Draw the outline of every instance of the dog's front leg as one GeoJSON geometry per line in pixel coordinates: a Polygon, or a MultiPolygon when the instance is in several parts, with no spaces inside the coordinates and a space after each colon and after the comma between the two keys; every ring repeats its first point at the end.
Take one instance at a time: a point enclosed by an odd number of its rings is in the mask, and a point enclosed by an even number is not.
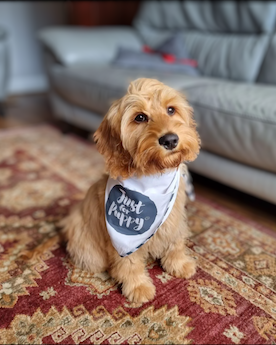
{"type": "Polygon", "coordinates": [[[173,243],[169,246],[161,260],[162,267],[170,274],[176,277],[188,279],[194,275],[196,271],[196,264],[193,258],[186,254],[186,249],[184,241],[178,241],[180,242],[173,243]]]}
{"type": "Polygon", "coordinates": [[[153,299],[155,294],[155,287],[145,268],[145,261],[139,250],[129,256],[121,258],[118,254],[114,259],[110,271],[111,276],[116,279],[120,283],[122,283],[122,291],[125,297],[127,297],[131,302],[140,303],[144,303],[149,301],[153,299]]]}

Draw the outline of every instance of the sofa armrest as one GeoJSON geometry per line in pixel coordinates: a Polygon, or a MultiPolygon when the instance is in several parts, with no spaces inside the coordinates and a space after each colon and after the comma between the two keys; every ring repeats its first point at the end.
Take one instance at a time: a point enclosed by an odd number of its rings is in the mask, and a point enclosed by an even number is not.
{"type": "MultiPolygon", "coordinates": [[[[7,94],[8,82],[10,71],[10,66],[9,62],[10,58],[7,36],[6,32],[0,26],[0,102],[4,100],[7,94]]],[[[1,108],[0,110],[0,116],[1,114],[1,108]]]]}
{"type": "Polygon", "coordinates": [[[124,26],[119,26],[113,27],[109,26],[93,28],[69,27],[53,27],[44,29],[40,31],[38,37],[45,47],[51,51],[51,52],[62,65],[69,65],[84,61],[109,62],[114,58],[118,45],[122,45],[134,49],[140,49],[143,43],[136,32],[132,27],[124,26]]]}

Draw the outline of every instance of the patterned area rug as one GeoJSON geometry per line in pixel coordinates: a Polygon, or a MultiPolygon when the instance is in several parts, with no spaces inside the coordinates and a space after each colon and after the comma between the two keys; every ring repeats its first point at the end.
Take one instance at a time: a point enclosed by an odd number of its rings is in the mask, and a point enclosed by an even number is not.
{"type": "Polygon", "coordinates": [[[189,280],[177,279],[164,272],[156,262],[149,262],[147,267],[156,287],[156,297],[152,302],[141,305],[130,304],[122,295],[114,281],[105,273],[92,275],[75,267],[66,253],[64,245],[59,243],[56,235],[55,222],[66,214],[71,206],[80,200],[89,186],[97,179],[103,168],[103,161],[92,144],[88,144],[72,136],[64,136],[51,127],[40,126],[32,128],[0,132],[0,344],[90,344],[271,344],[276,342],[276,269],[275,255],[276,239],[269,232],[209,202],[198,195],[195,202],[188,204],[189,223],[192,231],[189,247],[198,264],[197,274],[189,280]],[[23,250],[33,248],[46,241],[50,243],[48,248],[40,257],[27,261],[19,255],[23,250]]]}

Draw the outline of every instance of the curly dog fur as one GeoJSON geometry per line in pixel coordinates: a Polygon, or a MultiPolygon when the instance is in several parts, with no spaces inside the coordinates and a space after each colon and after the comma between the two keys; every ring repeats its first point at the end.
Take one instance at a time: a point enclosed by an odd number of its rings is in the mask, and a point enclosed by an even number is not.
{"type": "Polygon", "coordinates": [[[106,228],[105,217],[105,189],[108,176],[115,178],[119,176],[126,179],[134,175],[141,176],[156,174],[178,168],[185,169],[184,161],[193,161],[199,153],[200,141],[193,118],[193,111],[182,94],[154,79],[140,78],[131,83],[125,96],[113,103],[98,129],[93,136],[98,150],[104,157],[108,174],[104,174],[96,183],[91,186],[84,198],[61,223],[67,242],[67,249],[75,264],[94,273],[106,271],[122,285],[122,292],[130,301],[139,303],[146,302],[154,298],[155,294],[155,287],[145,267],[146,258],[150,255],[154,258],[161,259],[161,265],[168,273],[177,277],[188,278],[195,274],[196,268],[194,260],[188,255],[185,245],[185,241],[189,234],[184,206],[186,202],[184,179],[181,180],[176,200],[172,210],[167,219],[150,240],[129,256],[121,257],[113,247],[106,228]],[[167,133],[175,133],[179,139],[177,146],[169,150],[159,143],[159,139],[167,133]],[[147,121],[138,122],[134,119],[141,113],[147,121]],[[168,114],[169,107],[173,107],[174,114],[168,114]]]}

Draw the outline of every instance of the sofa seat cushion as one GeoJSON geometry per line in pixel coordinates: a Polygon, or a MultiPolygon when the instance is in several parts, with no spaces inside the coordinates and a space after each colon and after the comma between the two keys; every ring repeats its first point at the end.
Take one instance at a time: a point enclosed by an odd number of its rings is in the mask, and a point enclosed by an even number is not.
{"type": "Polygon", "coordinates": [[[214,80],[206,86],[197,85],[193,88],[184,89],[192,106],[193,106],[198,127],[202,142],[202,147],[206,150],[242,163],[276,173],[276,110],[275,106],[276,96],[276,86],[270,86],[257,84],[252,85],[227,81],[214,80]]]}
{"type": "Polygon", "coordinates": [[[123,96],[126,92],[130,82],[140,77],[155,78],[177,89],[182,89],[188,87],[192,87],[199,84],[204,85],[210,82],[208,78],[203,78],[183,75],[169,72],[133,69],[133,70],[107,64],[86,64],[82,63],[67,67],[56,65],[50,69],[50,80],[53,88],[62,98],[69,102],[100,114],[104,116],[113,101],[123,96]]]}

